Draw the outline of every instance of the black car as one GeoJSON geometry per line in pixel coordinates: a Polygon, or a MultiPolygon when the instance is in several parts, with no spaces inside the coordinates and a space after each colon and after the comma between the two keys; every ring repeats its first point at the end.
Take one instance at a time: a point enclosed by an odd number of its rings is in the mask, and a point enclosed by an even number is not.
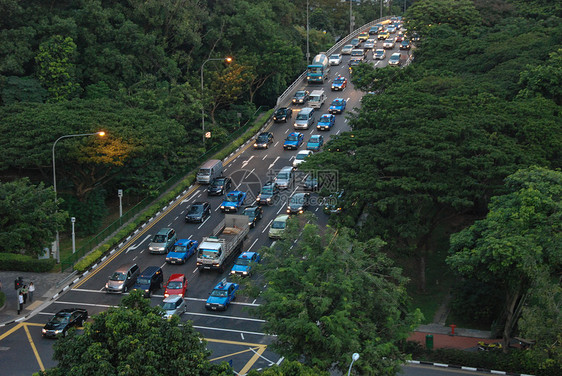
{"type": "Polygon", "coordinates": [[[342,190],[332,194],[324,199],[324,213],[328,214],[335,213],[339,213],[342,211],[342,207],[344,192],[344,190],[342,190]]]}
{"type": "Polygon", "coordinates": [[[260,133],[256,140],[254,144],[254,148],[257,149],[268,148],[269,144],[273,143],[273,134],[270,132],[263,132],[261,133],[260,133]]]}
{"type": "Polygon", "coordinates": [[[187,213],[185,219],[186,222],[203,222],[210,216],[211,212],[211,205],[207,202],[196,202],[192,204],[187,213]]]}
{"type": "Polygon", "coordinates": [[[303,104],[307,102],[309,98],[309,92],[305,90],[300,90],[296,92],[292,100],[292,103],[295,104],[303,104]]]}
{"type": "Polygon", "coordinates": [[[313,175],[308,175],[303,183],[303,186],[304,190],[317,191],[318,189],[318,179],[312,176],[313,175]]]}
{"type": "Polygon", "coordinates": [[[273,116],[274,123],[275,122],[284,122],[286,123],[292,116],[292,109],[285,107],[276,110],[273,116]]]}
{"type": "Polygon", "coordinates": [[[302,214],[305,208],[309,207],[310,193],[295,193],[289,200],[287,208],[287,214],[302,214]]]}
{"type": "Polygon", "coordinates": [[[219,178],[214,178],[211,182],[207,190],[207,193],[209,196],[214,195],[222,195],[230,189],[232,185],[232,180],[228,177],[217,177],[219,178]]]}
{"type": "Polygon", "coordinates": [[[84,322],[88,319],[88,313],[85,309],[75,308],[68,308],[62,310],[55,314],[47,324],[42,328],[42,336],[54,338],[61,336],[64,337],[69,329],[72,327],[77,327],[82,326],[84,322]]]}
{"type": "Polygon", "coordinates": [[[262,207],[258,206],[249,206],[251,207],[246,207],[243,212],[243,215],[245,215],[249,217],[249,224],[250,228],[254,228],[255,227],[257,222],[261,219],[263,215],[263,211],[262,207]]]}
{"type": "Polygon", "coordinates": [[[257,200],[258,204],[263,205],[265,204],[270,205],[274,203],[274,200],[279,193],[279,189],[278,185],[272,182],[267,182],[262,188],[257,198],[257,200]]]}

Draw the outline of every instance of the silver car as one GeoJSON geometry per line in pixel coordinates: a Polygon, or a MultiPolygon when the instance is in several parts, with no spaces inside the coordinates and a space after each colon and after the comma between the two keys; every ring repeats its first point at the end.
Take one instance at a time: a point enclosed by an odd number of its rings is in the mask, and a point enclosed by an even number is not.
{"type": "Polygon", "coordinates": [[[164,311],[163,318],[167,319],[171,319],[172,315],[176,315],[180,316],[187,311],[187,305],[183,297],[179,295],[171,295],[163,300],[160,306],[164,311]]]}
{"type": "Polygon", "coordinates": [[[354,48],[354,46],[350,44],[349,44],[342,46],[341,54],[345,54],[349,55],[354,48]]]}

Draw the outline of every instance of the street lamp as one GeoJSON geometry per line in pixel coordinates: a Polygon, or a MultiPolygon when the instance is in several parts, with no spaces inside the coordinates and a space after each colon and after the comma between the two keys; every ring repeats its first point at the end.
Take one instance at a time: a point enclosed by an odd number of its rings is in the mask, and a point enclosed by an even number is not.
{"type": "Polygon", "coordinates": [[[306,55],[307,61],[307,65],[309,65],[310,52],[309,51],[309,0],[307,0],[306,19],[306,48],[307,50],[306,55]]]}
{"type": "Polygon", "coordinates": [[[349,0],[350,6],[350,33],[349,31],[350,35],[353,31],[353,23],[352,6],[353,0],[349,0]]]}
{"type": "MultiPolygon", "coordinates": [[[[60,137],[53,143],[52,152],[53,176],[53,185],[55,196],[55,205],[57,201],[56,169],[55,152],[55,148],[58,141],[65,138],[78,137],[97,135],[101,137],[105,136],[105,131],[98,131],[100,132],[83,134],[65,135],[60,137]]],[[[59,233],[58,229],[56,230],[55,249],[57,263],[60,263],[60,252],[59,233]]]]}
{"type": "Polygon", "coordinates": [[[75,251],[75,225],[76,219],[75,217],[71,217],[72,233],[72,252],[74,255],[75,251]]]}
{"type": "Polygon", "coordinates": [[[349,376],[351,375],[351,371],[353,363],[359,359],[360,355],[358,353],[354,353],[352,356],[352,361],[349,368],[348,373],[347,375],[349,376]]]}
{"type": "Polygon", "coordinates": [[[228,64],[229,64],[233,61],[232,57],[228,57],[224,58],[209,58],[205,60],[201,67],[201,102],[202,100],[201,107],[202,124],[203,138],[203,144],[205,147],[205,120],[204,103],[203,99],[204,83],[204,68],[205,64],[209,61],[223,61],[228,64]]]}

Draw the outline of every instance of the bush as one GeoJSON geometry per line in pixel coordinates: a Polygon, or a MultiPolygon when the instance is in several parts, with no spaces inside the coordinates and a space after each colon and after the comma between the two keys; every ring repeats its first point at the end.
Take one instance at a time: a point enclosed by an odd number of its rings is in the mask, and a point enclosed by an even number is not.
{"type": "Polygon", "coordinates": [[[29,272],[37,272],[42,273],[51,271],[55,265],[55,259],[38,259],[31,256],[7,253],[0,253],[0,270],[18,271],[29,272]]]}
{"type": "Polygon", "coordinates": [[[5,293],[4,293],[0,291],[0,307],[4,307],[3,306],[5,303],[6,298],[5,293]]]}

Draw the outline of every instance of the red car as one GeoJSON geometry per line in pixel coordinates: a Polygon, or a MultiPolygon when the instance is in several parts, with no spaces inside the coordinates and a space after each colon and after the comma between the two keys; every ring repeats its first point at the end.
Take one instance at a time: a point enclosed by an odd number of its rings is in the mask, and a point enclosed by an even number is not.
{"type": "Polygon", "coordinates": [[[166,298],[172,295],[179,295],[183,297],[185,296],[187,289],[187,283],[188,285],[187,279],[184,274],[172,274],[169,279],[166,285],[164,296],[166,298]]]}

